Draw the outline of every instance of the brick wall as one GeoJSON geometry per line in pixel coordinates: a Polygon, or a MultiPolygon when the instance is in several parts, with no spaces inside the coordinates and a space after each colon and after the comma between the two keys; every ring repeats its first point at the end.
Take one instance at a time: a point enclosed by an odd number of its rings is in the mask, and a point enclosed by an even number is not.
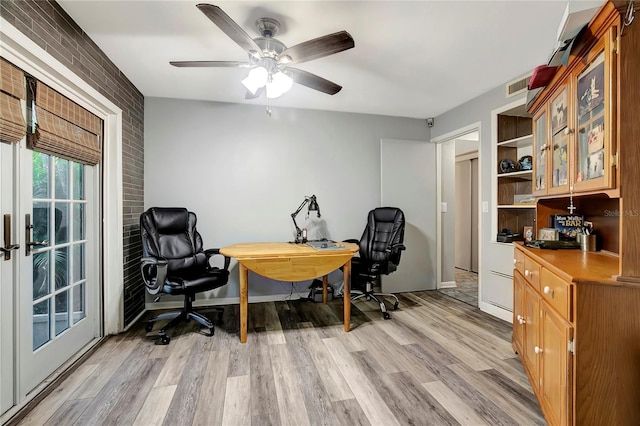
{"type": "Polygon", "coordinates": [[[141,254],[139,218],[144,206],[144,166],[144,97],[136,88],[55,1],[23,1],[1,0],[0,5],[0,14],[6,20],[116,105],[123,110],[123,143],[122,147],[123,163],[123,185],[124,305],[124,322],[126,326],[144,309],[145,292],[139,271],[139,261],[141,254]]]}

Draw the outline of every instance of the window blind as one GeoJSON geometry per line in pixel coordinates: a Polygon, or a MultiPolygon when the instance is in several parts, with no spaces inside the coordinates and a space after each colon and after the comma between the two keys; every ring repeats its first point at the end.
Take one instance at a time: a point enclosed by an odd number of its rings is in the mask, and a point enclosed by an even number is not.
{"type": "Polygon", "coordinates": [[[26,134],[26,126],[20,100],[26,98],[26,93],[24,76],[24,72],[20,69],[7,61],[3,58],[0,58],[0,141],[15,143],[21,140],[26,134]]]}
{"type": "Polygon", "coordinates": [[[36,81],[29,86],[35,89],[34,102],[35,124],[35,130],[29,137],[30,144],[33,149],[89,165],[94,165],[100,162],[102,155],[100,142],[102,133],[102,120],[82,107],[40,81],[36,81]]]}

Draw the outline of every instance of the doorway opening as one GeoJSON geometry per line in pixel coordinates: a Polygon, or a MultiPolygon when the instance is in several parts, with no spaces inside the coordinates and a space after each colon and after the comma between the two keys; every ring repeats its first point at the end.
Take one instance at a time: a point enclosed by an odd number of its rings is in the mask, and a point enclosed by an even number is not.
{"type": "Polygon", "coordinates": [[[438,192],[438,201],[440,208],[438,232],[438,246],[440,271],[437,288],[439,292],[475,307],[479,307],[480,223],[479,217],[480,205],[480,127],[479,123],[444,136],[438,142],[438,175],[439,179],[438,192]]]}

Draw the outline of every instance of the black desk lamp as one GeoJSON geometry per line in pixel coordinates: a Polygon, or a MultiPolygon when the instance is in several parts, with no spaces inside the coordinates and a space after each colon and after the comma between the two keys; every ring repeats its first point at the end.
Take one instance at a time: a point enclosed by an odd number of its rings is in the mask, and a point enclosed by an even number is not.
{"type": "Polygon", "coordinates": [[[306,233],[304,236],[302,230],[298,226],[295,219],[300,212],[307,203],[308,205],[308,212],[315,211],[317,212],[317,217],[320,218],[321,216],[320,209],[315,195],[309,196],[311,197],[305,196],[304,200],[294,213],[291,214],[292,219],[296,230],[296,236],[295,243],[307,243],[306,233]]]}

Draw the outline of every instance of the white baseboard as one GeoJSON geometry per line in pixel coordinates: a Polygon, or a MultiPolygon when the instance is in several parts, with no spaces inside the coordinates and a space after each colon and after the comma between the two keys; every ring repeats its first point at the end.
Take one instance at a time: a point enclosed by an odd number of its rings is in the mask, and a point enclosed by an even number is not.
{"type": "Polygon", "coordinates": [[[480,301],[479,306],[480,310],[494,316],[507,322],[512,323],[513,319],[513,313],[510,311],[485,302],[480,301]]]}
{"type": "Polygon", "coordinates": [[[448,288],[453,288],[457,287],[457,285],[455,281],[448,281],[444,282],[441,282],[439,289],[448,288]]]}
{"type": "MultiPolygon", "coordinates": [[[[256,296],[249,296],[249,303],[271,302],[280,301],[306,299],[308,296],[308,292],[302,293],[298,292],[291,295],[287,294],[279,294],[256,296]]],[[[225,305],[235,305],[239,304],[239,297],[232,297],[230,298],[200,299],[193,302],[193,307],[201,307],[225,305]]],[[[183,302],[178,300],[179,301],[161,302],[148,302],[144,305],[147,310],[158,310],[179,308],[183,307],[183,302]]]]}

